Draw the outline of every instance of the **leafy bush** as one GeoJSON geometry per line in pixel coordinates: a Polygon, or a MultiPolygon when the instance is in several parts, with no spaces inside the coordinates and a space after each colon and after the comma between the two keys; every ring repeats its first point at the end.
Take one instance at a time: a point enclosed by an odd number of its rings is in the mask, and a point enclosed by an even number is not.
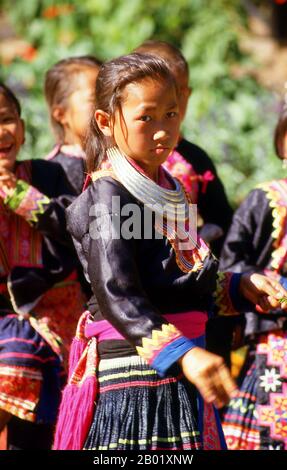
{"type": "Polygon", "coordinates": [[[48,120],[42,92],[44,72],[57,60],[71,55],[94,54],[103,60],[128,52],[146,39],[153,37],[169,41],[181,48],[189,63],[191,83],[193,90],[183,131],[187,137],[205,148],[215,161],[226,186],[231,201],[236,205],[256,183],[280,175],[280,164],[275,160],[272,144],[272,134],[276,118],[278,105],[275,97],[264,89],[250,77],[234,78],[232,72],[234,64],[241,67],[251,59],[240,52],[238,36],[240,29],[246,27],[246,17],[239,0],[178,0],[174,2],[167,0],[88,0],[80,2],[76,0],[63,1],[31,0],[24,5],[22,0],[14,0],[12,9],[10,0],[2,0],[5,10],[18,34],[32,46],[32,57],[15,59],[11,64],[1,66],[0,78],[5,79],[17,92],[23,104],[23,112],[27,125],[27,140],[21,158],[41,157],[52,148],[53,136],[47,133],[48,120]]]}

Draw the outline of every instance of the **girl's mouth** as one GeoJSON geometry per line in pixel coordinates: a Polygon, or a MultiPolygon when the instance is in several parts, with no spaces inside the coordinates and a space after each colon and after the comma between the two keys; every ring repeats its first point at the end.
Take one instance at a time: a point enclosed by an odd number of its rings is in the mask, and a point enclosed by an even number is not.
{"type": "Polygon", "coordinates": [[[13,144],[0,144],[0,157],[2,157],[2,158],[7,156],[11,150],[13,146],[13,144]]]}
{"type": "Polygon", "coordinates": [[[167,150],[169,150],[165,147],[159,147],[155,149],[155,153],[158,155],[160,155],[167,150]]]}

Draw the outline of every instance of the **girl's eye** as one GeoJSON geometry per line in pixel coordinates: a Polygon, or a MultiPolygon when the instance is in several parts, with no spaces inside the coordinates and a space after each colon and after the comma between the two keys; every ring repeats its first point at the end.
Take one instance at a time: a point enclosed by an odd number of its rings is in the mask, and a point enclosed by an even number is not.
{"type": "Polygon", "coordinates": [[[14,121],[15,120],[14,116],[6,116],[2,118],[2,122],[5,123],[9,123],[14,121]]]}
{"type": "Polygon", "coordinates": [[[172,118],[177,116],[177,112],[173,111],[169,112],[168,111],[167,116],[168,118],[172,118]]]}
{"type": "Polygon", "coordinates": [[[144,122],[148,122],[151,121],[152,117],[151,119],[151,116],[145,115],[143,116],[142,117],[141,115],[140,120],[144,122]]]}

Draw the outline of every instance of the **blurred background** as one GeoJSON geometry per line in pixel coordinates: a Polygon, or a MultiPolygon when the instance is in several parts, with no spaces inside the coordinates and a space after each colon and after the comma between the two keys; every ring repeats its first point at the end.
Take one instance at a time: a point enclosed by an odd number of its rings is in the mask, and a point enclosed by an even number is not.
{"type": "Polygon", "coordinates": [[[129,52],[146,39],[151,38],[166,40],[181,48],[190,66],[190,84],[193,90],[183,130],[187,138],[203,147],[213,159],[224,182],[231,202],[235,207],[257,183],[276,177],[282,177],[282,166],[275,156],[273,148],[273,129],[283,102],[287,103],[287,0],[72,0],[0,0],[0,79],[12,87],[22,102],[23,114],[27,127],[27,139],[20,158],[41,158],[50,150],[53,142],[43,96],[43,78],[47,69],[58,60],[71,55],[93,54],[104,60],[129,52]]]}

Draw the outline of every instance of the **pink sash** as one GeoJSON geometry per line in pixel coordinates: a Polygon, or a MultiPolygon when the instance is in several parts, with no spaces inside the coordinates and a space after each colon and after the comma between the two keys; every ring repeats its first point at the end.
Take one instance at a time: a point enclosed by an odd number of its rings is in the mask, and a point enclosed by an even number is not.
{"type": "MultiPolygon", "coordinates": [[[[183,335],[190,339],[196,338],[205,334],[205,326],[208,319],[208,316],[206,312],[194,311],[180,313],[163,315],[166,320],[182,332],[183,335]]],[[[109,321],[103,320],[94,322],[94,321],[87,320],[85,327],[85,336],[88,340],[93,337],[97,337],[98,342],[106,340],[124,340],[125,338],[113,327],[109,321]]]]}

